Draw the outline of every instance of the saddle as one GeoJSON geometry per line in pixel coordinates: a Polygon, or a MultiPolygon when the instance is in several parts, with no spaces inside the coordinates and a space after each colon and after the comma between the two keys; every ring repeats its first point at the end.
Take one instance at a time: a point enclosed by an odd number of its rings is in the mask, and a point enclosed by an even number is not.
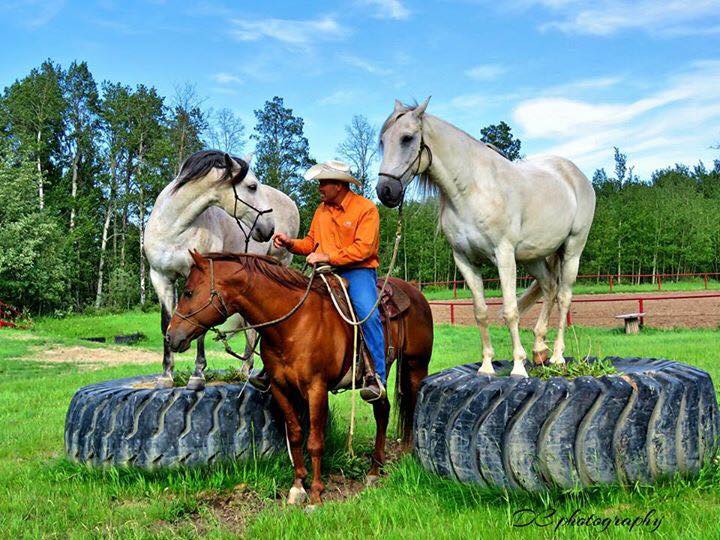
{"type": "MultiPolygon", "coordinates": [[[[383,324],[388,320],[396,319],[402,314],[410,308],[411,301],[408,295],[399,287],[393,283],[393,278],[390,278],[380,300],[380,313],[383,324]]],[[[377,280],[377,289],[379,294],[386,279],[382,278],[377,280]]]]}
{"type": "MultiPolygon", "coordinates": [[[[410,308],[411,302],[407,294],[395,284],[391,277],[383,292],[378,306],[382,323],[386,328],[390,321],[397,318],[410,308]]],[[[364,378],[373,371],[371,365],[361,330],[359,336],[358,353],[356,377],[356,388],[362,386],[364,378]]],[[[350,389],[352,382],[352,369],[348,369],[346,373],[330,392],[336,393],[350,389]]],[[[328,280],[333,293],[342,307],[343,311],[347,312],[348,307],[336,279],[328,280]]],[[[383,286],[384,279],[380,278],[376,285],[379,295],[383,286]]],[[[392,354],[394,347],[388,343],[388,353],[392,354]]]]}

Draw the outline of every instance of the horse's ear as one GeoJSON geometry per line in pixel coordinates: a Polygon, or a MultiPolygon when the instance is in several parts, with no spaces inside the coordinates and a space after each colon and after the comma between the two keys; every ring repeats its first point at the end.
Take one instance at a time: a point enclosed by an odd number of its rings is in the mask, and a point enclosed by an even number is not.
{"type": "Polygon", "coordinates": [[[428,105],[431,96],[428,96],[426,100],[421,104],[417,107],[413,111],[416,117],[420,118],[424,113],[428,105]]]}
{"type": "Polygon", "coordinates": [[[232,171],[234,168],[234,163],[229,154],[225,153],[224,152],[224,157],[225,167],[228,171],[232,171]]]}
{"type": "Polygon", "coordinates": [[[204,259],[202,256],[196,249],[191,249],[193,250],[188,250],[192,258],[195,265],[197,266],[201,266],[204,261],[204,259]]]}
{"type": "Polygon", "coordinates": [[[395,99],[394,108],[394,112],[398,112],[402,111],[406,109],[405,105],[399,100],[397,99],[395,99]]]}

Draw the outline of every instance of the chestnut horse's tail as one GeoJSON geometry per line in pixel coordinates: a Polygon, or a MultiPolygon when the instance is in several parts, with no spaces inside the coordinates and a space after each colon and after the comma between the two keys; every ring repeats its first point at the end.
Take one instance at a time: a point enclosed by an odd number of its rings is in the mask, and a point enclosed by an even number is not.
{"type": "Polygon", "coordinates": [[[395,402],[397,409],[397,430],[398,434],[401,439],[403,446],[409,445],[412,441],[414,412],[417,398],[417,388],[413,388],[412,381],[411,365],[411,360],[400,356],[397,361],[397,373],[396,371],[397,383],[395,386],[395,402]]]}

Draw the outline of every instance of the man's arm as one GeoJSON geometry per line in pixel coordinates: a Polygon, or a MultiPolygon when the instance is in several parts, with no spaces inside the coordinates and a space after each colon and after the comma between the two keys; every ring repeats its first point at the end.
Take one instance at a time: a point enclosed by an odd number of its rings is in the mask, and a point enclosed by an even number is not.
{"type": "Polygon", "coordinates": [[[379,213],[376,206],[372,205],[359,219],[358,226],[354,242],[349,246],[328,254],[330,264],[334,266],[342,266],[362,261],[376,254],[379,243],[379,226],[380,222],[379,213]]]}
{"type": "Polygon", "coordinates": [[[316,243],[315,236],[316,238],[315,228],[317,217],[317,210],[313,217],[308,234],[302,239],[290,239],[290,245],[287,249],[292,253],[298,255],[308,255],[314,250],[316,243]]]}

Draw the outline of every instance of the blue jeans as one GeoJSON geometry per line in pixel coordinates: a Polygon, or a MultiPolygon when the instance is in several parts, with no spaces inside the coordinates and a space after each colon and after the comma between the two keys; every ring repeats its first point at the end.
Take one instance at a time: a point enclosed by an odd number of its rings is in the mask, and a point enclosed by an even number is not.
{"type": "MultiPolygon", "coordinates": [[[[339,270],[335,272],[349,281],[348,292],[358,320],[362,320],[366,317],[377,300],[377,275],[375,269],[367,268],[356,268],[358,269],[339,270]]],[[[385,345],[382,325],[378,308],[375,308],[373,314],[366,322],[361,325],[366,344],[372,358],[377,375],[385,385],[386,380],[385,355],[385,345]]]]}

